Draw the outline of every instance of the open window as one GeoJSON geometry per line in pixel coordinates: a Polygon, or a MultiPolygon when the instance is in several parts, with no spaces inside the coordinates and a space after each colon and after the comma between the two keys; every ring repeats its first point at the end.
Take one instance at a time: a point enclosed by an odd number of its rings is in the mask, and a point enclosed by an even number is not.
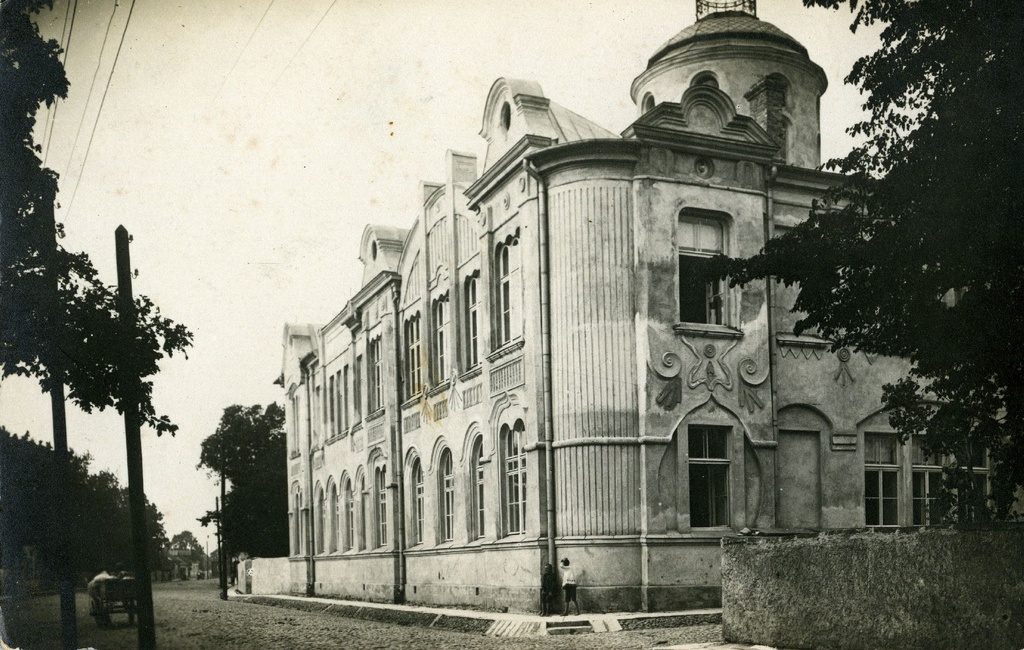
{"type": "Polygon", "coordinates": [[[725,254],[725,224],[724,220],[696,214],[685,210],[680,214],[677,233],[679,274],[678,278],[679,300],[679,318],[682,323],[725,325],[726,306],[725,281],[712,276],[703,269],[703,262],[717,255],[725,254]]]}

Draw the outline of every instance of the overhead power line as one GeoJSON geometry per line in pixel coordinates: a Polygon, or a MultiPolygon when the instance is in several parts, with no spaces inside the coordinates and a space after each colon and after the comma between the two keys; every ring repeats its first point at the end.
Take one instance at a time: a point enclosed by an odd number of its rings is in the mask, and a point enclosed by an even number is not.
{"type": "Polygon", "coordinates": [[[292,56],[277,78],[271,88],[275,87],[302,50],[319,27],[325,18],[337,2],[337,0],[333,0],[326,10],[319,19],[307,35],[299,47],[292,56]]]}
{"type": "Polygon", "coordinates": [[[108,22],[92,78],[86,100],[75,137],[72,144],[64,170],[66,175],[70,175],[71,167],[88,111],[89,104],[92,98],[95,85],[98,75],[106,45],[118,6],[118,0],[114,0],[113,7],[108,22]]]}
{"type": "Polygon", "coordinates": [[[238,54],[233,64],[228,72],[223,79],[215,99],[219,97],[227,81],[233,73],[252,40],[262,24],[269,11],[276,0],[270,0],[256,25],[238,54]]]}
{"type": "Polygon", "coordinates": [[[98,112],[94,122],[79,175],[76,180],[75,185],[68,207],[66,216],[70,215],[75,197],[86,168],[88,158],[91,148],[98,124],[101,118],[105,102],[110,86],[119,58],[131,20],[136,0],[132,0],[124,27],[104,90],[98,112]]]}
{"type": "MultiPolygon", "coordinates": [[[[67,59],[70,49],[74,26],[75,18],[77,14],[77,4],[78,0],[68,0],[64,23],[61,36],[62,50],[61,61],[66,70],[67,59]]],[[[61,100],[57,98],[48,112],[47,121],[44,129],[43,138],[45,142],[45,146],[43,154],[43,161],[45,166],[48,159],[48,153],[52,139],[54,126],[56,119],[57,110],[61,100]]]]}

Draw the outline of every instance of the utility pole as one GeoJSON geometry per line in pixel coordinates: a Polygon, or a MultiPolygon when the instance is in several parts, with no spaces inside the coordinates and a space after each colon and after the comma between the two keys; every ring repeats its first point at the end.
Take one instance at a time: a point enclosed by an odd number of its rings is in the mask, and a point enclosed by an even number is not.
{"type": "Polygon", "coordinates": [[[223,473],[221,479],[221,497],[215,499],[217,515],[217,533],[218,555],[218,566],[220,593],[221,600],[227,600],[227,586],[226,565],[224,547],[222,532],[222,512],[221,507],[223,503],[223,496],[225,492],[223,473]]]}
{"type": "Polygon", "coordinates": [[[120,365],[121,397],[125,423],[128,475],[128,485],[135,581],[137,592],[138,636],[138,647],[142,650],[153,650],[156,646],[152,592],[148,553],[148,539],[145,517],[146,501],[143,483],[143,465],[139,403],[141,391],[141,383],[131,348],[136,326],[134,303],[132,292],[132,273],[129,249],[129,234],[122,224],[115,231],[116,256],[118,280],[118,310],[123,330],[129,338],[124,342],[127,352],[120,365]]]}

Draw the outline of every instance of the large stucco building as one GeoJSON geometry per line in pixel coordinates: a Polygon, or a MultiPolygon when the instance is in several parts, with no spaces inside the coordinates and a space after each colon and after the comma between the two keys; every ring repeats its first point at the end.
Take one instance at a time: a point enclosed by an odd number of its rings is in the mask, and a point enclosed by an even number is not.
{"type": "Polygon", "coordinates": [[[820,170],[819,106],[828,80],[799,42],[757,17],[753,1],[698,2],[698,21],[656,50],[629,90],[637,108],[637,120],[619,136],[555,103],[534,81],[497,79],[483,107],[484,160],[448,151],[442,183],[422,183],[422,210],[408,230],[368,225],[361,240],[362,287],[326,326],[286,325],[282,382],[286,391],[292,540],[291,589],[359,598],[533,609],[543,565],[568,556],[578,568],[581,605],[590,610],[666,609],[718,604],[720,539],[744,529],[783,530],[925,523],[928,488],[936,473],[913,445],[898,446],[880,406],[881,386],[906,370],[902,362],[831,346],[813,335],[794,336],[793,291],[769,281],[736,288],[698,276],[691,261],[713,255],[748,256],[801,219],[834,178],[820,170]]]}

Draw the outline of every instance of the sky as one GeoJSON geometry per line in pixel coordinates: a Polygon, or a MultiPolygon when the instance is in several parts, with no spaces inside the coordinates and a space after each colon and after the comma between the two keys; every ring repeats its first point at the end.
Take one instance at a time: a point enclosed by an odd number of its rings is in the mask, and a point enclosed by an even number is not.
{"type": "MultiPolygon", "coordinates": [[[[202,544],[211,532],[195,520],[213,507],[218,484],[197,467],[202,440],[214,432],[226,406],[283,402],[282,388],[272,384],[281,371],[281,336],[285,322],[327,323],[358,288],[362,273],[356,250],[367,222],[409,227],[417,215],[417,183],[442,180],[446,149],[484,156],[480,131],[485,95],[499,76],[538,81],[548,97],[614,132],[622,132],[637,116],[628,88],[659,46],[695,20],[694,0],[615,1],[473,0],[69,0],[77,9],[68,41],[68,0],[56,0],[53,12],[38,18],[42,31],[65,45],[69,98],[56,104],[49,133],[47,112],[39,114],[46,165],[60,174],[57,220],[65,225],[64,247],[88,253],[103,277],[115,284],[114,229],[122,223],[132,235],[133,291],[150,296],[166,316],[189,327],[195,338],[187,356],[165,360],[154,386],[155,407],[181,427],[174,437],[143,429],[146,496],[164,513],[167,536],[191,529],[202,544]]],[[[822,100],[822,160],[842,155],[854,144],[844,131],[862,116],[858,90],[842,83],[856,58],[877,48],[877,29],[851,33],[849,10],[805,9],[798,0],[760,0],[757,15],[798,39],[828,75],[830,86],[822,100]]],[[[93,457],[93,470],[110,470],[127,486],[123,420],[114,412],[87,415],[69,405],[69,446],[93,457]]],[[[0,382],[0,426],[51,441],[49,401],[31,380],[12,378],[0,382]]]]}

